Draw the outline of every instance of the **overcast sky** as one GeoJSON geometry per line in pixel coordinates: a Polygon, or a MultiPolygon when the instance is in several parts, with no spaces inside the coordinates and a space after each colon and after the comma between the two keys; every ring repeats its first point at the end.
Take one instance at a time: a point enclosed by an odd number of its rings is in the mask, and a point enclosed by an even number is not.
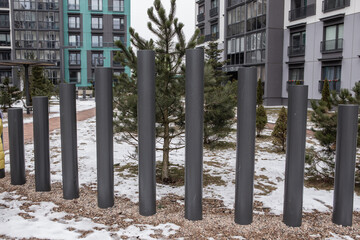
{"type": "MultiPolygon", "coordinates": [[[[140,35],[146,39],[154,38],[154,35],[149,31],[147,27],[147,23],[149,20],[147,13],[147,9],[153,6],[154,0],[131,0],[131,27],[135,29],[140,35]]],[[[191,37],[195,30],[195,0],[176,0],[176,4],[177,8],[176,12],[176,16],[184,25],[184,31],[187,41],[191,37]]],[[[170,7],[170,0],[163,0],[161,1],[165,8],[168,14],[170,7]]]]}

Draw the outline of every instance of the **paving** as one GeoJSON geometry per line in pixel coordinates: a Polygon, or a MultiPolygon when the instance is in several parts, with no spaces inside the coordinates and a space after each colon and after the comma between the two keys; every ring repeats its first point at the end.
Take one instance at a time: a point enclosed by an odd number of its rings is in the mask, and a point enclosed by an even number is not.
{"type": "MultiPolygon", "coordinates": [[[[32,122],[30,123],[25,123],[24,126],[24,143],[27,144],[32,142],[33,140],[33,124],[32,122]]],[[[77,112],[77,121],[83,121],[87,119],[95,116],[95,108],[90,109],[77,112]]],[[[55,130],[60,129],[60,117],[49,118],[49,131],[50,133],[55,130]]],[[[7,127],[3,129],[4,147],[5,151],[9,149],[8,138],[8,129],[7,127]]],[[[32,119],[32,114],[24,114],[24,119],[25,117],[27,118],[31,117],[32,119]]]]}

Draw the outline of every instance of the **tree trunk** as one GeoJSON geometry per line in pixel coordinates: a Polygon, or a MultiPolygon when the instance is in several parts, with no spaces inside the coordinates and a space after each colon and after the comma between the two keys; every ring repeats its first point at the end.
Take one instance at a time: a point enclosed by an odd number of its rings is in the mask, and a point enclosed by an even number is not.
{"type": "MultiPolygon", "coordinates": [[[[167,122],[165,122],[164,127],[164,136],[163,151],[163,155],[162,174],[162,182],[166,183],[167,182],[170,180],[169,173],[169,154],[170,142],[169,127],[169,123],[167,122]]],[[[165,115],[167,121],[167,116],[165,113],[165,115]]]]}

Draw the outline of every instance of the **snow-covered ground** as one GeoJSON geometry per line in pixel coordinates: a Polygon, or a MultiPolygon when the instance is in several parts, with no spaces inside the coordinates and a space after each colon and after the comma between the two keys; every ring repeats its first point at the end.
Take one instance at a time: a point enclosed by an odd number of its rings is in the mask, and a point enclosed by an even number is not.
{"type": "MultiPolygon", "coordinates": [[[[61,219],[66,213],[53,212],[54,204],[49,202],[44,202],[33,208],[32,218],[27,220],[18,215],[22,212],[21,207],[27,200],[20,197],[13,193],[2,193],[0,197],[0,233],[14,238],[31,237],[43,238],[51,236],[55,239],[59,236],[64,239],[71,239],[79,237],[80,233],[68,230],[69,226],[80,231],[93,230],[92,234],[86,236],[86,239],[109,239],[112,232],[107,230],[109,226],[98,224],[87,218],[82,218],[78,221],[71,220],[58,222],[51,221],[55,218],[61,219]],[[9,198],[13,201],[5,201],[4,198],[9,198]],[[33,231],[34,228],[43,230],[39,231],[33,231]]],[[[268,150],[273,148],[271,141],[261,141],[257,140],[256,147],[255,180],[254,199],[263,203],[263,206],[275,214],[281,214],[283,209],[285,158],[285,154],[281,154],[268,150]]],[[[235,193],[235,170],[236,150],[231,148],[224,150],[204,150],[204,171],[213,176],[218,176],[226,183],[221,185],[209,185],[203,188],[203,198],[213,198],[222,200],[227,208],[233,209],[235,193]]],[[[78,145],[79,179],[80,184],[96,187],[97,174],[96,169],[96,126],[95,117],[78,123],[78,145]]],[[[329,206],[333,205],[333,190],[322,190],[304,187],[303,211],[308,212],[317,211],[326,212],[330,211],[329,206]]],[[[138,202],[138,177],[125,170],[122,174],[115,172],[115,194],[129,199],[134,202],[138,202]]],[[[141,236],[142,239],[150,239],[155,230],[162,230],[164,236],[169,236],[180,227],[172,223],[155,226],[149,225],[133,225],[116,233],[120,236],[125,235],[131,237],[141,236]]],[[[62,182],[61,169],[61,149],[60,130],[56,130],[50,135],[51,169],[51,183],[62,182]]],[[[121,166],[130,165],[137,166],[137,161],[129,156],[135,154],[135,147],[120,141],[120,135],[115,135],[114,140],[114,164],[121,166]]],[[[184,186],[179,187],[157,184],[157,197],[158,201],[169,194],[184,196],[184,186]]],[[[26,169],[30,171],[30,174],[34,174],[33,150],[33,143],[25,146],[26,169]]],[[[183,166],[185,161],[185,149],[171,152],[170,158],[171,164],[183,166]]],[[[94,101],[78,101],[78,111],[94,107],[94,101]]],[[[354,211],[360,211],[360,196],[354,195],[354,211]]],[[[316,139],[308,139],[307,147],[319,148],[316,139]]],[[[6,169],[10,169],[9,162],[9,152],[6,151],[6,169]]],[[[52,114],[58,114],[58,105],[52,105],[52,114]]],[[[233,133],[227,140],[235,142],[237,134],[233,133]]],[[[158,151],[156,156],[157,162],[162,160],[162,153],[158,151]]],[[[264,130],[263,135],[270,136],[272,130],[264,130]]],[[[335,233],[332,239],[338,239],[335,233]]],[[[178,202],[183,204],[183,200],[178,202]]]]}

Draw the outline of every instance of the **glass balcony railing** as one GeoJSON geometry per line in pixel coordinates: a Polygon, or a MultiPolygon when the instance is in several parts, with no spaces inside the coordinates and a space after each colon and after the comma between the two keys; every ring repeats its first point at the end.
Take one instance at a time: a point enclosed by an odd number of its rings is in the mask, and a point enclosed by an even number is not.
{"type": "Polygon", "coordinates": [[[15,48],[37,48],[37,41],[33,40],[15,40],[15,48]]]}
{"type": "Polygon", "coordinates": [[[287,83],[287,87],[286,87],[288,91],[288,87],[294,85],[304,85],[304,80],[288,80],[287,83]]]}
{"type": "Polygon", "coordinates": [[[321,42],[321,52],[323,53],[335,51],[342,51],[343,49],[343,39],[341,38],[338,39],[330,40],[321,42]]]}
{"type": "Polygon", "coordinates": [[[218,15],[218,7],[217,7],[210,9],[209,14],[210,12],[210,17],[214,17],[218,15]]]}
{"type": "Polygon", "coordinates": [[[350,0],[324,0],[323,3],[323,11],[324,13],[327,12],[343,8],[350,6],[350,0]]]}
{"type": "Polygon", "coordinates": [[[204,21],[205,20],[205,16],[204,13],[200,13],[202,14],[198,14],[197,17],[197,21],[200,22],[204,21]]]}
{"type": "Polygon", "coordinates": [[[289,46],[288,49],[288,56],[300,56],[305,55],[305,45],[298,45],[296,46],[289,46]]]}
{"type": "Polygon", "coordinates": [[[312,4],[304,7],[293,9],[289,11],[289,21],[294,21],[296,20],[305,18],[309,16],[315,15],[316,11],[316,4],[312,4]]]}

